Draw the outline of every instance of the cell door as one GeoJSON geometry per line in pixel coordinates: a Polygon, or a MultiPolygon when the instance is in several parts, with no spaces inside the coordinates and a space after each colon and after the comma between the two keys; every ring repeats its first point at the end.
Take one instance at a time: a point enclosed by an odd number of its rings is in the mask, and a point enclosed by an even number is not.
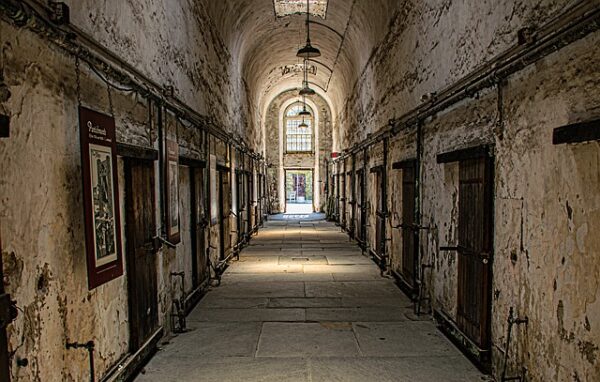
{"type": "Polygon", "coordinates": [[[340,198],[341,206],[341,227],[345,229],[347,221],[346,220],[346,197],[347,193],[346,184],[346,174],[342,172],[339,176],[340,178],[340,182],[341,200],[340,198]]]}
{"type": "Polygon", "coordinates": [[[244,179],[244,175],[242,171],[238,171],[236,175],[237,191],[237,221],[238,233],[241,239],[246,231],[244,224],[244,215],[246,207],[245,204],[244,191],[245,193],[244,179]]]}
{"type": "Polygon", "coordinates": [[[255,214],[254,207],[254,185],[253,172],[251,171],[246,174],[247,180],[247,220],[246,235],[250,235],[251,230],[255,227],[254,219],[255,214]]]}
{"type": "Polygon", "coordinates": [[[130,349],[133,352],[137,351],[155,331],[158,327],[157,281],[156,254],[154,239],[156,232],[155,214],[154,175],[154,162],[134,159],[126,159],[125,164],[126,188],[126,244],[127,268],[129,303],[130,349]]]}
{"type": "Polygon", "coordinates": [[[364,171],[357,171],[357,179],[358,179],[356,192],[357,208],[357,225],[358,229],[357,236],[358,240],[362,243],[364,243],[366,235],[366,208],[365,185],[365,180],[364,171]]]}
{"type": "Polygon", "coordinates": [[[383,198],[384,192],[383,187],[384,189],[383,169],[381,168],[375,171],[376,192],[376,228],[375,226],[376,232],[375,231],[376,240],[375,247],[377,255],[382,256],[386,250],[384,250],[385,244],[385,221],[384,202],[383,198]]]}
{"type": "Polygon", "coordinates": [[[491,259],[493,230],[492,213],[492,160],[488,157],[461,161],[459,165],[459,208],[458,231],[458,311],[457,322],[460,329],[482,349],[488,349],[490,345],[491,285],[491,259]]]}
{"type": "Polygon", "coordinates": [[[191,201],[192,227],[191,231],[192,239],[192,281],[194,289],[198,287],[208,278],[209,274],[208,264],[206,254],[205,231],[207,223],[204,181],[204,169],[199,167],[190,167],[191,177],[191,201]]]}
{"type": "Polygon", "coordinates": [[[348,173],[348,180],[350,191],[350,199],[349,206],[350,204],[349,221],[349,235],[353,240],[356,235],[356,211],[357,207],[356,184],[356,172],[348,173]]]}
{"type": "Polygon", "coordinates": [[[402,274],[409,283],[414,287],[417,273],[418,247],[418,229],[415,228],[415,195],[416,183],[414,162],[412,165],[402,168],[402,274]]]}
{"type": "MultiPolygon", "coordinates": [[[[8,341],[6,329],[11,317],[11,300],[9,295],[5,293],[4,284],[2,256],[0,255],[0,311],[2,315],[0,322],[0,381],[10,382],[10,366],[8,352],[8,341]]],[[[2,253],[2,244],[0,238],[0,254],[2,253]]]]}
{"type": "Polygon", "coordinates": [[[230,205],[231,193],[229,178],[227,172],[221,170],[219,173],[219,198],[218,202],[219,214],[220,238],[220,258],[221,260],[225,259],[226,255],[231,249],[231,230],[229,217],[231,210],[231,203],[230,205]]]}

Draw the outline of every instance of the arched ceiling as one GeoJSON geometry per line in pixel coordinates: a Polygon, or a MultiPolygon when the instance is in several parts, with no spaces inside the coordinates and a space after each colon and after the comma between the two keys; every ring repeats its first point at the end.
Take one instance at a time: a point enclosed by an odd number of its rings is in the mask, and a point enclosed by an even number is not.
{"type": "MultiPolygon", "coordinates": [[[[273,98],[283,91],[301,86],[302,72],[283,73],[283,67],[301,63],[296,56],[297,49],[305,44],[305,14],[296,14],[283,17],[276,17],[273,0],[206,0],[206,7],[231,55],[234,65],[246,82],[251,102],[261,114],[273,98]]],[[[311,43],[322,51],[322,56],[316,59],[317,75],[310,75],[311,87],[329,102],[335,115],[341,111],[345,100],[368,60],[373,49],[386,33],[389,19],[403,2],[396,0],[329,0],[325,20],[311,15],[311,20],[322,24],[311,23],[311,43]]]]}

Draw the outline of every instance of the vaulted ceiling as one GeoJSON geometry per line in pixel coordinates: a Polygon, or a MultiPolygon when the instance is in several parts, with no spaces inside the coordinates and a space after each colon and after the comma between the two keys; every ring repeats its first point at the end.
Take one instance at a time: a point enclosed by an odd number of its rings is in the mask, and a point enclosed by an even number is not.
{"type": "MultiPolygon", "coordinates": [[[[206,0],[208,11],[231,54],[235,65],[246,82],[251,102],[261,114],[273,98],[283,91],[301,86],[302,72],[285,67],[302,63],[296,56],[297,51],[306,41],[305,23],[306,13],[297,13],[299,0],[206,0]],[[276,9],[280,13],[294,13],[286,16],[277,16],[276,9]]],[[[311,15],[311,43],[320,49],[322,54],[313,64],[317,68],[316,75],[310,75],[311,86],[331,104],[334,115],[340,112],[347,97],[368,60],[374,46],[382,39],[388,28],[389,19],[404,2],[396,0],[328,0],[310,0],[315,14],[325,15],[324,19],[311,15]]]]}

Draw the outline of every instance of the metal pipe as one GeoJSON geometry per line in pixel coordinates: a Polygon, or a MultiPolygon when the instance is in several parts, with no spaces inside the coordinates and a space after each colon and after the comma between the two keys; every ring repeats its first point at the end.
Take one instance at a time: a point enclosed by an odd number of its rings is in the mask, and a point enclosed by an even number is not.
{"type": "Polygon", "coordinates": [[[504,356],[503,370],[501,376],[501,382],[511,381],[516,380],[522,381],[522,376],[514,377],[506,377],[508,360],[509,356],[510,346],[512,333],[512,329],[513,325],[528,324],[528,318],[519,318],[514,316],[514,310],[512,306],[509,309],[507,334],[507,338],[505,347],[504,356]]]}
{"type": "Polygon", "coordinates": [[[90,382],[95,382],[94,354],[94,350],[95,346],[94,341],[91,340],[85,343],[81,343],[73,342],[74,343],[66,342],[66,350],[83,348],[88,351],[89,365],[90,378],[90,382]]]}
{"type": "Polygon", "coordinates": [[[64,30],[50,22],[41,10],[48,14],[48,9],[32,2],[27,0],[0,0],[0,10],[15,26],[29,29],[63,49],[68,53],[74,56],[78,56],[95,70],[99,69],[111,80],[127,86],[144,97],[152,99],[163,103],[165,108],[171,111],[177,116],[190,122],[197,128],[204,130],[225,142],[233,142],[242,149],[248,151],[247,144],[243,141],[226,132],[223,127],[219,126],[208,116],[201,115],[175,96],[171,96],[166,100],[163,94],[163,87],[120,58],[114,53],[73,25],[63,25],[64,30]]]}
{"type": "Polygon", "coordinates": [[[453,84],[436,93],[432,93],[429,101],[411,110],[400,117],[390,120],[389,124],[383,127],[370,137],[348,149],[344,155],[359,151],[403,130],[414,126],[417,122],[428,118],[462,100],[471,97],[480,91],[495,85],[502,80],[569,44],[587,35],[600,29],[600,7],[597,1],[587,1],[583,0],[578,3],[541,27],[534,31],[532,41],[524,44],[517,43],[502,53],[496,56],[453,84]]]}

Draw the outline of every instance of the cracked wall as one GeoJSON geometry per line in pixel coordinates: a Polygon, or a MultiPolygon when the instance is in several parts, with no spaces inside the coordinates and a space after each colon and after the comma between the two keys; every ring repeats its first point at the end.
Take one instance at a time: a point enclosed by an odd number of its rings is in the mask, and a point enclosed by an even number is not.
{"type": "MultiPolygon", "coordinates": [[[[8,292],[15,298],[20,309],[18,318],[8,329],[12,376],[15,381],[81,381],[89,378],[87,351],[64,349],[67,341],[95,341],[96,380],[100,378],[129,352],[129,319],[127,289],[127,269],[123,250],[124,275],[88,292],[84,239],[83,207],[74,59],[28,30],[16,28],[0,20],[0,43],[3,51],[4,77],[12,93],[10,100],[2,105],[11,117],[11,137],[0,141],[0,162],[2,166],[0,185],[4,272],[8,292]],[[28,358],[28,367],[17,367],[16,360],[28,358]]],[[[158,83],[173,85],[177,96],[238,136],[251,130],[243,130],[246,120],[246,90],[240,77],[229,71],[231,59],[199,3],[177,3],[129,1],[110,4],[70,2],[72,22],[158,83]]],[[[112,90],[118,142],[151,149],[157,147],[157,107],[153,105],[151,113],[146,99],[137,94],[112,90]]],[[[177,282],[171,279],[170,272],[190,269],[189,216],[181,214],[183,241],[176,250],[162,250],[157,253],[158,300],[159,322],[169,332],[172,300],[179,296],[177,282]]],[[[165,118],[167,136],[179,142],[182,155],[197,159],[205,159],[202,137],[196,129],[168,114],[165,118]]],[[[110,112],[106,86],[83,62],[81,68],[81,100],[84,105],[105,113],[110,112]]],[[[123,158],[118,158],[123,247],[127,246],[125,234],[125,188],[123,158]]],[[[182,210],[189,205],[189,179],[186,166],[180,166],[180,201],[182,210]]],[[[160,231],[158,167],[155,163],[157,225],[160,231]]],[[[191,272],[186,272],[186,292],[191,292],[191,272]]],[[[223,160],[224,151],[218,150],[219,160],[223,160]]]]}
{"type": "MultiPolygon", "coordinates": [[[[586,381],[600,378],[598,351],[600,344],[600,328],[594,317],[599,314],[598,291],[600,242],[595,234],[600,210],[600,144],[596,142],[562,145],[552,145],[553,128],[600,117],[599,77],[594,63],[600,58],[598,50],[588,48],[598,45],[600,37],[597,32],[556,52],[507,79],[499,99],[497,88],[487,89],[437,114],[423,123],[422,196],[422,225],[428,228],[420,231],[421,263],[434,265],[431,273],[425,273],[426,294],[432,297],[432,306],[457,321],[458,259],[455,251],[441,251],[439,247],[456,245],[458,238],[458,200],[459,162],[439,164],[436,158],[438,154],[468,147],[492,145],[494,157],[494,239],[491,330],[493,374],[498,377],[502,370],[509,308],[513,307],[517,316],[530,318],[528,326],[514,326],[507,375],[524,375],[527,381],[586,381]]],[[[410,128],[390,138],[388,201],[390,213],[387,223],[391,269],[398,270],[401,266],[402,235],[391,228],[402,214],[401,171],[391,169],[394,162],[416,157],[416,128],[410,128]]],[[[368,237],[370,247],[375,248],[376,177],[371,173],[368,187],[370,198],[368,237]]],[[[381,164],[382,143],[368,147],[369,169],[381,164]]]]}

